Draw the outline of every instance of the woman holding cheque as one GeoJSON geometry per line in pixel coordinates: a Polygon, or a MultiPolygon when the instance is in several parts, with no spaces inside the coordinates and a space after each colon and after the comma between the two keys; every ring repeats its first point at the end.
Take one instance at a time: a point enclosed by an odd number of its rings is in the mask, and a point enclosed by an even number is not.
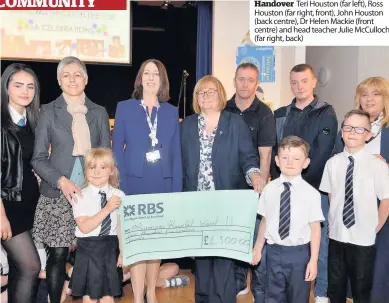
{"type": "MultiPolygon", "coordinates": [[[[133,98],[119,103],[117,107],[113,135],[113,151],[118,164],[120,176],[120,188],[128,195],[178,192],[182,191],[182,168],[179,129],[178,110],[166,102],[169,98],[169,83],[165,66],[159,61],[151,58],[142,64],[135,80],[133,98]]],[[[130,269],[132,286],[134,294],[134,303],[143,303],[145,280],[147,287],[147,302],[152,303],[157,303],[155,291],[160,265],[160,259],[135,263],[130,269]]]]}
{"type": "MultiPolygon", "coordinates": [[[[257,192],[260,184],[260,177],[257,154],[253,145],[249,128],[240,116],[224,111],[227,101],[225,89],[217,78],[210,76],[206,76],[199,80],[195,87],[193,97],[193,107],[196,114],[187,117],[182,123],[182,147],[184,182],[184,191],[201,191],[239,189],[243,189],[244,182],[252,185],[257,192]]],[[[235,263],[232,259],[213,257],[196,258],[195,302],[199,303],[203,302],[216,303],[231,303],[236,301],[235,263]]]]}

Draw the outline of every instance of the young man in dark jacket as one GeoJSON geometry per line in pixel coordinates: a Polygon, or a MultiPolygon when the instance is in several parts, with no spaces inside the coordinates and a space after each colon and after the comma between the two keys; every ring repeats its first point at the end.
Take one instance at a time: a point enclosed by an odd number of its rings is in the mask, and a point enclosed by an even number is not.
{"type": "MultiPolygon", "coordinates": [[[[279,108],[275,112],[277,139],[276,146],[273,151],[273,156],[277,150],[279,142],[285,137],[290,135],[294,135],[302,138],[310,144],[310,153],[309,157],[311,161],[307,169],[303,171],[302,178],[318,190],[320,184],[325,165],[327,161],[331,156],[337,133],[338,124],[335,112],[332,106],[326,102],[320,101],[314,93],[314,89],[317,81],[311,66],[307,64],[299,64],[292,68],[290,75],[290,81],[291,89],[295,97],[290,105],[279,108]]],[[[328,239],[327,235],[328,225],[328,196],[321,192],[322,204],[322,208],[326,221],[322,223],[322,231],[318,264],[318,274],[314,291],[315,295],[315,302],[322,303],[328,303],[327,292],[328,281],[327,277],[328,249],[328,239]]],[[[273,162],[272,164],[271,174],[273,179],[277,178],[280,173],[273,162]]],[[[274,163],[274,155],[272,158],[274,163]]]]}

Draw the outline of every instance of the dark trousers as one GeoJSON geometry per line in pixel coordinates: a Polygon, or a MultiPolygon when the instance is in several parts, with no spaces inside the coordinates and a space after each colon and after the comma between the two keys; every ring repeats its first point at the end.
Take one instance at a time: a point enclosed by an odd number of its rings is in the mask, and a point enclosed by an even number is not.
{"type": "Polygon", "coordinates": [[[373,286],[371,292],[371,303],[389,303],[389,253],[389,220],[387,220],[383,227],[377,235],[376,242],[376,251],[375,268],[373,278],[373,286]]]}
{"type": "Polygon", "coordinates": [[[268,280],[268,297],[265,303],[308,303],[309,301],[311,282],[306,282],[305,279],[306,268],[310,258],[310,245],[308,244],[296,246],[283,246],[274,244],[270,246],[268,243],[267,248],[266,264],[268,280]]]}
{"type": "MultiPolygon", "coordinates": [[[[262,251],[262,260],[259,264],[255,266],[251,266],[247,263],[240,261],[236,261],[236,267],[235,265],[237,284],[237,292],[241,291],[247,287],[246,283],[248,271],[250,267],[252,273],[251,280],[251,289],[254,299],[256,303],[265,303],[266,281],[267,283],[266,268],[266,244],[262,251]]],[[[253,244],[255,245],[257,238],[260,222],[260,218],[261,217],[257,216],[254,233],[254,239],[253,244]]]]}
{"type": "Polygon", "coordinates": [[[329,246],[329,260],[328,258],[329,268],[328,276],[329,278],[328,295],[331,303],[344,303],[346,299],[348,278],[350,281],[354,303],[370,303],[370,294],[372,287],[374,264],[376,251],[375,246],[362,246],[340,242],[330,239],[329,246]]]}
{"type": "Polygon", "coordinates": [[[233,260],[225,258],[209,257],[201,257],[195,259],[196,266],[195,281],[195,303],[236,303],[236,287],[235,268],[235,264],[233,260]]]}

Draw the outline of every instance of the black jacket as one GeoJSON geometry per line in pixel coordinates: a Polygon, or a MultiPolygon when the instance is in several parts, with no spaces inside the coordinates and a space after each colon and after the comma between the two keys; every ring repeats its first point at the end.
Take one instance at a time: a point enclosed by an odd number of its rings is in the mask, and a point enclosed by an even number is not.
{"type": "MultiPolygon", "coordinates": [[[[223,110],[220,117],[212,150],[212,165],[215,188],[217,190],[240,189],[247,189],[247,184],[245,180],[245,175],[248,170],[252,168],[259,168],[257,151],[252,142],[250,131],[247,125],[241,117],[223,110]]],[[[182,123],[181,141],[183,164],[184,191],[197,191],[199,167],[200,161],[200,145],[198,127],[198,115],[194,114],[186,118],[182,123]]]]}
{"type": "MultiPolygon", "coordinates": [[[[318,101],[306,116],[299,133],[293,134],[307,141],[310,147],[310,151],[309,155],[311,162],[307,169],[303,171],[302,178],[318,190],[326,162],[331,157],[333,148],[334,148],[338,125],[336,115],[332,106],[325,102],[318,101]]],[[[275,164],[274,158],[277,153],[278,145],[284,136],[284,128],[288,123],[289,114],[291,107],[291,103],[290,105],[277,109],[274,114],[276,121],[277,142],[273,152],[271,170],[272,179],[279,177],[280,173],[279,169],[275,164]]]]}
{"type": "Polygon", "coordinates": [[[3,127],[1,129],[1,199],[9,201],[21,201],[21,195],[23,179],[23,165],[22,152],[21,145],[15,133],[3,127]]]}

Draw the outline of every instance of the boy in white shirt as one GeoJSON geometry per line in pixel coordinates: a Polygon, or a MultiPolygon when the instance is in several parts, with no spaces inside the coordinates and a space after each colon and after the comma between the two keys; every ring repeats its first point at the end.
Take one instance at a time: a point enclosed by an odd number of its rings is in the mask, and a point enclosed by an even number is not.
{"type": "Polygon", "coordinates": [[[309,153],[309,145],[301,138],[294,136],[287,136],[281,140],[275,160],[281,171],[281,176],[266,185],[260,197],[258,211],[262,218],[256,243],[253,250],[253,264],[257,264],[260,260],[263,246],[266,238],[267,246],[266,268],[268,268],[267,277],[268,286],[267,303],[308,303],[309,299],[311,283],[316,277],[321,234],[321,228],[320,223],[324,218],[321,207],[321,196],[317,190],[302,179],[301,174],[302,170],[308,167],[310,161],[308,157],[309,153]]]}
{"type": "Polygon", "coordinates": [[[360,110],[353,110],[346,114],[342,129],[342,137],[345,144],[344,151],[331,158],[326,164],[320,187],[320,190],[328,193],[330,198],[329,221],[329,272],[328,279],[329,283],[328,294],[331,303],[344,303],[346,299],[347,280],[350,279],[354,303],[370,302],[370,293],[372,286],[375,255],[375,242],[376,234],[384,224],[389,214],[389,170],[387,164],[370,153],[365,147],[365,142],[371,138],[371,127],[369,114],[360,110]],[[378,210],[377,204],[377,198],[382,201],[378,210]]]}

